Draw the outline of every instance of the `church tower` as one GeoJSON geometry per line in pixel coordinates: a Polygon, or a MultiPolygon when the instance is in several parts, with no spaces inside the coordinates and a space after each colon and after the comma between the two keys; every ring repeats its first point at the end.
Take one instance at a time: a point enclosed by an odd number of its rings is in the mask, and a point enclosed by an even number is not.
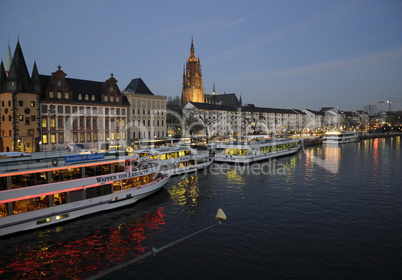
{"type": "Polygon", "coordinates": [[[183,70],[183,79],[182,102],[183,107],[187,102],[192,102],[205,103],[205,99],[204,88],[202,84],[202,76],[200,60],[195,57],[194,51],[193,38],[191,42],[190,56],[186,62],[186,66],[183,70]]]}

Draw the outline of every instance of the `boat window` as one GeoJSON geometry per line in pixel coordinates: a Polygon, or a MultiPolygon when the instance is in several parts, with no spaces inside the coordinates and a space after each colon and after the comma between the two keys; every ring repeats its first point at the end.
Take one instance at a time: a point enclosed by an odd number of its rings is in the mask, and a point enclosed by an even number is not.
{"type": "Polygon", "coordinates": [[[66,203],[66,193],[64,192],[65,193],[61,193],[55,194],[53,196],[53,204],[54,206],[64,204],[66,203]]]}
{"type": "Polygon", "coordinates": [[[185,156],[185,151],[179,151],[179,157],[181,157],[185,156]]]}
{"type": "Polygon", "coordinates": [[[9,215],[8,214],[7,204],[3,203],[1,204],[0,205],[0,217],[4,217],[9,215]]]}
{"type": "Polygon", "coordinates": [[[133,187],[133,180],[131,179],[126,179],[128,180],[123,180],[123,189],[129,189],[133,187]]]}
{"type": "Polygon", "coordinates": [[[160,160],[166,160],[166,154],[161,154],[160,160]]]}
{"type": "Polygon", "coordinates": [[[114,172],[124,172],[125,170],[124,162],[120,163],[115,163],[114,166],[114,172]]]}
{"type": "Polygon", "coordinates": [[[63,170],[56,170],[52,172],[52,181],[55,182],[60,182],[64,180],[63,175],[64,171],[63,173],[63,170]]]}
{"type": "Polygon", "coordinates": [[[6,190],[7,188],[7,177],[0,177],[0,191],[2,190],[6,190]]]}
{"type": "Polygon", "coordinates": [[[155,154],[153,155],[152,156],[151,154],[150,159],[154,160],[158,160],[159,156],[159,154],[155,154]]]}
{"type": "Polygon", "coordinates": [[[85,189],[86,193],[86,197],[87,199],[96,197],[98,196],[97,189],[96,187],[90,187],[92,188],[87,188],[85,189]]]}
{"type": "Polygon", "coordinates": [[[49,205],[47,196],[43,196],[35,198],[16,201],[14,203],[14,214],[22,213],[25,212],[32,211],[44,208],[47,208],[49,205]]]}
{"type": "Polygon", "coordinates": [[[114,192],[121,190],[121,181],[115,181],[114,183],[113,181],[113,186],[114,192]]]}
{"type": "Polygon", "coordinates": [[[84,190],[82,189],[78,190],[69,192],[69,202],[73,202],[83,200],[84,190]]]}

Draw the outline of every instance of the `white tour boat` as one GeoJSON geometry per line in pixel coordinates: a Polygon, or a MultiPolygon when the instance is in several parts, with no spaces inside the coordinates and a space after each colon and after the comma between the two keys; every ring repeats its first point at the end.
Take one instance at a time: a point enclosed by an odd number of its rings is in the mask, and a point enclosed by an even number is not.
{"type": "Polygon", "coordinates": [[[161,148],[142,150],[137,150],[134,152],[139,155],[140,159],[149,159],[156,162],[160,164],[161,168],[161,173],[166,174],[170,174],[171,176],[195,172],[206,167],[212,163],[212,159],[209,158],[209,153],[207,150],[203,153],[191,148],[187,147],[165,147],[161,148]]]}
{"type": "Polygon", "coordinates": [[[299,140],[286,138],[268,138],[267,136],[259,135],[257,136],[247,136],[238,142],[219,143],[215,144],[214,151],[214,161],[218,162],[239,163],[248,163],[266,160],[272,158],[290,155],[296,153],[301,147],[299,140]]]}
{"type": "Polygon", "coordinates": [[[331,131],[325,133],[322,143],[325,144],[341,144],[345,143],[356,142],[358,139],[358,133],[355,131],[331,131]]]}
{"type": "Polygon", "coordinates": [[[103,153],[96,154],[79,154],[48,157],[39,157],[34,154],[30,157],[12,158],[3,158],[0,162],[0,236],[6,235],[25,230],[34,229],[74,219],[83,216],[128,205],[148,196],[162,188],[168,181],[171,176],[159,173],[160,167],[156,162],[137,162],[138,156],[108,156],[103,153]]]}

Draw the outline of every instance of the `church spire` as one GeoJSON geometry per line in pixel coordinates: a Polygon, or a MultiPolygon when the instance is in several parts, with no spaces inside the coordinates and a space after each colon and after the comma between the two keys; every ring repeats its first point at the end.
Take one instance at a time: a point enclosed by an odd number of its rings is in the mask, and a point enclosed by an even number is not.
{"type": "Polygon", "coordinates": [[[6,60],[5,67],[5,72],[6,76],[7,76],[10,69],[11,64],[12,60],[10,45],[10,43],[8,43],[8,48],[6,60]]]}
{"type": "Polygon", "coordinates": [[[34,64],[32,72],[31,81],[31,87],[34,93],[38,93],[38,95],[41,91],[41,84],[39,74],[37,67],[36,61],[34,61],[34,64]]]}
{"type": "Polygon", "coordinates": [[[213,83],[213,89],[212,93],[214,96],[216,92],[215,89],[215,83],[213,83]]]}
{"type": "Polygon", "coordinates": [[[193,40],[193,36],[191,40],[190,56],[190,57],[194,57],[195,59],[194,47],[193,40]]]}

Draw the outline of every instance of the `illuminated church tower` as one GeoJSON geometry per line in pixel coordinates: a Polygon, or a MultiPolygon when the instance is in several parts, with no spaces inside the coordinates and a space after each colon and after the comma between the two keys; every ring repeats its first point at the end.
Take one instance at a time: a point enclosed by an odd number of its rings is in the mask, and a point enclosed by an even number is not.
{"type": "Polygon", "coordinates": [[[205,103],[205,99],[204,88],[202,84],[202,76],[200,60],[195,57],[194,51],[193,38],[191,44],[190,56],[187,61],[185,69],[183,69],[183,79],[182,102],[183,107],[187,102],[192,102],[205,103]]]}

